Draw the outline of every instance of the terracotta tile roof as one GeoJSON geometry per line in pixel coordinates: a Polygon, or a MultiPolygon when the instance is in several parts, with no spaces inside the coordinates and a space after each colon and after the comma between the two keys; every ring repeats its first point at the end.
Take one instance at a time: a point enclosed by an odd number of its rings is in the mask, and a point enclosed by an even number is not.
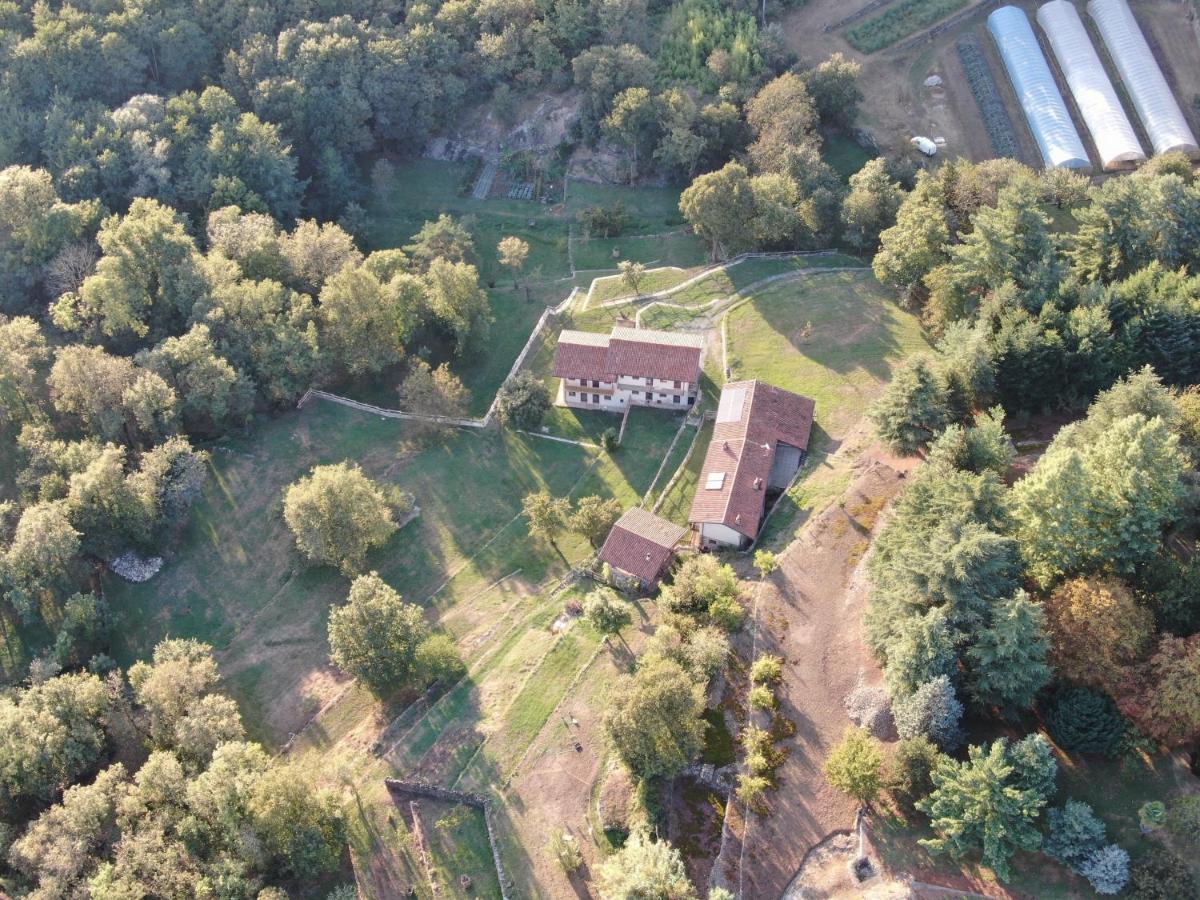
{"type": "Polygon", "coordinates": [[[560,335],[555,355],[554,374],[559,377],[579,378],[612,381],[618,376],[645,377],[696,384],[704,343],[703,337],[691,334],[620,327],[615,327],[611,336],[579,331],[564,331],[560,335]]]}
{"type": "Polygon", "coordinates": [[[721,523],[750,538],[756,537],[763,515],[767,486],[778,442],[807,450],[815,406],[812,399],[757,381],[728,382],[723,388],[712,439],[707,452],[689,517],[691,523],[721,523]]]}
{"type": "Polygon", "coordinates": [[[656,582],[671,559],[674,546],[686,535],[686,529],[635,506],[624,513],[611,530],[597,558],[616,569],[639,578],[648,583],[656,582]]]}
{"type": "Polygon", "coordinates": [[[613,329],[607,362],[610,371],[615,374],[696,383],[704,342],[701,336],[681,333],[617,327],[613,329]]]}
{"type": "Polygon", "coordinates": [[[560,334],[555,354],[553,374],[558,377],[581,378],[592,380],[611,381],[606,365],[609,339],[607,335],[565,330],[560,334]]]}

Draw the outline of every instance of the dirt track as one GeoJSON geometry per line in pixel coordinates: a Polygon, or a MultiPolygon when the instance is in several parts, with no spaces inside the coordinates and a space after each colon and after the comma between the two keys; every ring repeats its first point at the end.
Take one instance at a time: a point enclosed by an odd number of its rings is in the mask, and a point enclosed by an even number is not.
{"type": "Polygon", "coordinates": [[[772,811],[767,817],[751,816],[741,872],[741,897],[780,898],[810,850],[835,830],[852,826],[856,805],[827,785],[822,769],[825,757],[850,724],[842,702],[860,678],[871,684],[882,677],[861,640],[861,620],[868,594],[863,560],[878,513],[898,491],[917,460],[897,459],[878,448],[871,448],[855,463],[855,476],[841,499],[816,516],[786,550],[780,568],[760,590],[757,613],[758,651],[782,656],[786,662],[783,682],[777,691],[781,711],[796,724],[796,734],[781,744],[788,757],[779,771],[779,788],[767,798],[772,811]]]}

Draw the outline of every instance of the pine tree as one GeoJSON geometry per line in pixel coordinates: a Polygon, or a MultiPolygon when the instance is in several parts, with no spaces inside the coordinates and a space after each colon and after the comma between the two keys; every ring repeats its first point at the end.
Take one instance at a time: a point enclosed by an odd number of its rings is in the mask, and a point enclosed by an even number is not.
{"type": "Polygon", "coordinates": [[[990,626],[976,635],[966,655],[972,670],[970,692],[977,703],[984,707],[997,707],[1007,714],[1029,708],[1038,694],[1050,680],[1052,673],[1046,661],[1048,643],[1045,633],[1045,615],[1040,603],[1033,600],[1022,590],[993,606],[990,626]]]}
{"type": "Polygon", "coordinates": [[[903,454],[914,454],[925,447],[950,423],[946,393],[927,359],[920,357],[896,374],[883,395],[871,409],[871,417],[881,438],[894,450],[903,454]]]}

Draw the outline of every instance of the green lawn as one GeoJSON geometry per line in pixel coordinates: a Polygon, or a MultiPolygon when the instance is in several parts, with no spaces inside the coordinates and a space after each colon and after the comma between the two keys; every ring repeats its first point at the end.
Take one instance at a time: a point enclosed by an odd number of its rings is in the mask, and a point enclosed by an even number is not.
{"type": "MultiPolygon", "coordinates": [[[[673,287],[695,274],[694,270],[682,268],[660,268],[647,271],[638,292],[645,295],[673,287]]],[[[597,277],[591,289],[590,305],[597,305],[620,298],[633,297],[632,293],[623,283],[620,275],[597,277]]]]}

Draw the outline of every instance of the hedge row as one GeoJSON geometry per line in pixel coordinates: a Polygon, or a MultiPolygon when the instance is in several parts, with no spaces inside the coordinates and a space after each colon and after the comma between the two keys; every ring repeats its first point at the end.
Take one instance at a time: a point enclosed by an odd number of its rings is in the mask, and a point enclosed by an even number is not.
{"type": "Polygon", "coordinates": [[[1013,124],[997,87],[992,69],[982,49],[974,38],[962,38],[957,43],[957,50],[970,87],[976,101],[995,152],[998,157],[1018,158],[1017,141],[1013,124]]]}
{"type": "Polygon", "coordinates": [[[904,0],[886,12],[859,25],[845,33],[846,40],[856,49],[865,53],[871,53],[882,49],[925,27],[934,23],[966,5],[968,0],[904,0]]]}

